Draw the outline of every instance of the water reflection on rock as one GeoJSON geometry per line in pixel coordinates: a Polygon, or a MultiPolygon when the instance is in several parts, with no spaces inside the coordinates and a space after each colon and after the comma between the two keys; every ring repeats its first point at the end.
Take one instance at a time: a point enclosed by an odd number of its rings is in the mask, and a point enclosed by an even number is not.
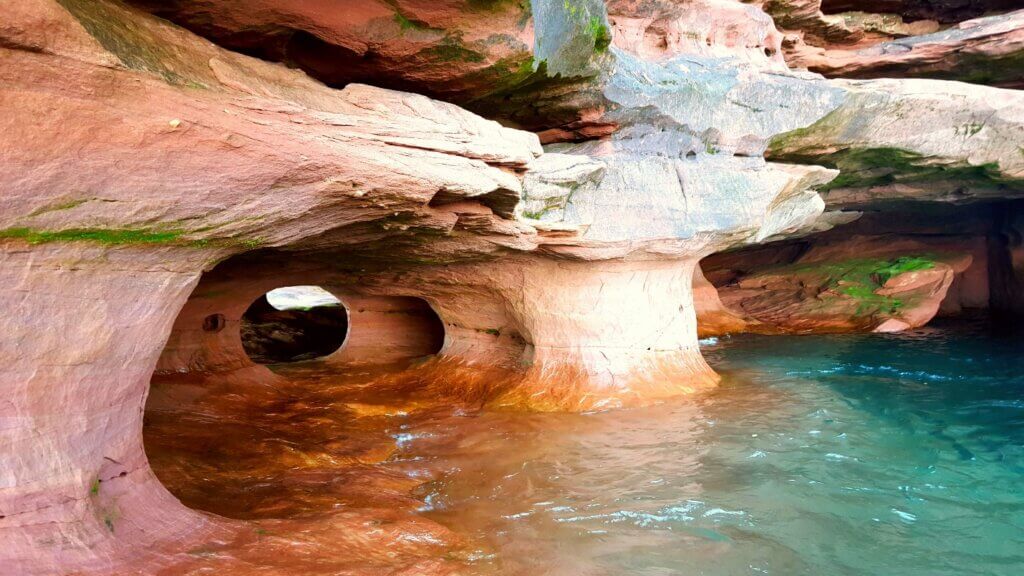
{"type": "Polygon", "coordinates": [[[166,375],[155,380],[147,413],[146,446],[155,471],[169,489],[191,507],[236,519],[239,536],[184,556],[168,573],[367,574],[638,575],[733,574],[1014,573],[1024,562],[1024,497],[1018,488],[1024,466],[1021,361],[1016,343],[928,330],[902,336],[740,337],[709,344],[704,351],[726,377],[716,391],[643,408],[583,414],[517,412],[483,408],[491,394],[485,377],[461,383],[459,373],[423,366],[328,373],[306,363],[272,374],[265,369],[197,382],[166,375]]]}

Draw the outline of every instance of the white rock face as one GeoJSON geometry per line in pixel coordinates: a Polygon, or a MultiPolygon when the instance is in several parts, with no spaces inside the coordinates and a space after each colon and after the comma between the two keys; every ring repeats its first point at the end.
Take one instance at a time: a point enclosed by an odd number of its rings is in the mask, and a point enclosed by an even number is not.
{"type": "Polygon", "coordinates": [[[1020,152],[1020,143],[1024,141],[1024,92],[936,80],[910,79],[892,80],[832,81],[848,93],[842,105],[808,126],[773,138],[768,155],[779,160],[813,162],[839,167],[841,175],[827,190],[826,198],[829,206],[846,207],[890,200],[920,200],[954,202],[996,198],[1010,198],[1024,196],[1024,156],[1020,152]]]}
{"type": "Polygon", "coordinates": [[[318,286],[289,286],[272,289],[266,293],[267,302],[277,310],[283,310],[306,309],[321,306],[337,306],[342,305],[338,298],[328,291],[318,286]]]}

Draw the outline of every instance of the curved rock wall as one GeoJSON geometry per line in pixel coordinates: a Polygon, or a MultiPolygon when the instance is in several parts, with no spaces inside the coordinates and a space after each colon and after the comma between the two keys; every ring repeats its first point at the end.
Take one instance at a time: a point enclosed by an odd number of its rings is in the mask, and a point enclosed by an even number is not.
{"type": "MultiPolygon", "coordinates": [[[[109,0],[15,0],[0,30],[0,175],[10,188],[0,201],[0,298],[3,304],[0,388],[0,534],[0,565],[18,574],[157,571],[197,540],[233,537],[243,526],[187,510],[163,490],[147,466],[140,435],[148,381],[154,369],[231,370],[258,383],[267,369],[250,367],[232,330],[200,334],[204,317],[221,312],[229,327],[255,297],[283,283],[317,283],[373,307],[399,297],[425,300],[446,324],[441,370],[458,368],[501,377],[486,402],[509,408],[588,410],[642,404],[713,387],[716,377],[699,354],[692,284],[697,260],[716,252],[819,232],[857,217],[836,209],[884,210],[893,200],[951,203],[1020,196],[1022,103],[1018,92],[939,81],[836,81],[786,69],[778,54],[779,36],[772,22],[752,6],[717,0],[691,4],[545,0],[487,3],[357,1],[340,10],[319,2],[179,0],[169,3],[137,2],[231,46],[296,65],[344,88],[334,90],[294,69],[234,53],[158,18],[109,0]],[[429,97],[348,82],[392,77],[396,85],[450,98],[539,134],[513,129],[429,97]],[[220,281],[229,293],[210,294],[220,281]]],[[[366,356],[413,353],[393,341],[376,342],[366,356]]],[[[396,334],[377,315],[370,333],[396,334]]],[[[1008,242],[999,262],[1017,258],[1008,242]]],[[[949,288],[950,273],[933,287],[949,288]]]]}
{"type": "Polygon", "coordinates": [[[438,352],[444,340],[444,328],[424,300],[410,297],[360,294],[338,281],[343,275],[316,269],[284,274],[272,268],[260,270],[249,261],[241,271],[229,264],[205,275],[179,314],[156,368],[156,373],[222,373],[253,368],[254,363],[244,349],[241,327],[244,315],[252,302],[274,288],[293,285],[319,285],[338,297],[348,314],[347,334],[340,348],[319,361],[332,364],[384,364],[430,355],[438,352]],[[219,315],[223,322],[216,331],[208,329],[206,319],[212,315],[219,315]]]}

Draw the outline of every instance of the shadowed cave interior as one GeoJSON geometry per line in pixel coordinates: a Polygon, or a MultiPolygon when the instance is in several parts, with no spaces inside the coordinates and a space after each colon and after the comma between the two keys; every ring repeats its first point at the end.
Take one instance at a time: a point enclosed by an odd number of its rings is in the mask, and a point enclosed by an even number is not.
{"type": "Polygon", "coordinates": [[[260,364],[271,364],[302,361],[327,356],[343,346],[348,330],[348,311],[340,301],[321,288],[310,286],[281,287],[271,291],[254,301],[243,315],[240,333],[244,350],[251,360],[260,364]]]}

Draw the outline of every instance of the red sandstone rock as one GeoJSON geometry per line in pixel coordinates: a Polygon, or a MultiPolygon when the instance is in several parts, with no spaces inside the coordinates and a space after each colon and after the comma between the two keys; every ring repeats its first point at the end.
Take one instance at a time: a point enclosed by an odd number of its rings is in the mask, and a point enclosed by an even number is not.
{"type": "MultiPolygon", "coordinates": [[[[721,328],[715,310],[697,318],[702,334],[715,335],[733,331],[770,332],[840,332],[869,330],[889,332],[924,326],[938,313],[954,280],[972,290],[979,272],[984,283],[984,265],[967,276],[973,261],[970,244],[931,239],[853,237],[836,242],[815,244],[808,250],[800,250],[798,259],[788,259],[780,253],[782,260],[766,264],[746,263],[751,269],[732,278],[724,277],[718,288],[722,308],[746,321],[748,325],[730,330],[721,328]]],[[[972,250],[984,257],[984,247],[975,245],[972,250]]],[[[948,307],[960,306],[958,293],[948,307]]],[[[717,259],[711,265],[720,266],[729,260],[717,259]]],[[[771,255],[770,247],[760,251],[771,255]]]]}
{"type": "Polygon", "coordinates": [[[333,85],[361,82],[430,94],[448,100],[463,102],[490,94],[516,76],[532,70],[533,29],[529,1],[467,3],[461,0],[400,0],[395,2],[347,1],[343,8],[332,0],[182,0],[171,1],[137,0],[133,2],[230,48],[302,67],[320,80],[333,85]]]}
{"type": "Polygon", "coordinates": [[[700,270],[700,266],[695,266],[693,284],[694,304],[697,320],[698,334],[701,338],[748,331],[749,321],[725,307],[715,286],[706,279],[700,270]]]}
{"type": "MultiPolygon", "coordinates": [[[[70,3],[78,18],[51,2],[20,2],[0,26],[0,176],[11,185],[0,202],[0,306],[5,313],[0,349],[2,363],[0,415],[0,572],[17,575],[125,571],[116,567],[132,561],[146,573],[157,572],[183,550],[211,540],[230,539],[242,526],[184,508],[161,486],[148,467],[141,442],[141,415],[149,380],[175,318],[204,269],[233,253],[315,237],[327,230],[364,225],[359,234],[338,235],[367,247],[412,227],[458,229],[461,215],[443,205],[460,199],[504,206],[503,196],[519,197],[519,170],[541,151],[535,136],[506,129],[457,108],[422,97],[357,86],[334,92],[296,72],[226,52],[181,31],[104,3],[70,3]],[[440,206],[428,206],[442,192],[440,206]]],[[[503,245],[531,246],[532,228],[518,227],[489,210],[477,216],[455,253],[488,253],[503,245]]],[[[399,259],[404,248],[394,243],[388,253],[399,259]]]]}
{"type": "Polygon", "coordinates": [[[953,28],[921,36],[888,40],[874,44],[862,41],[854,45],[812,45],[797,41],[787,53],[787,61],[791,66],[804,68],[832,77],[865,78],[890,77],[923,77],[953,79],[1014,88],[1024,87],[1024,10],[1007,14],[962,22],[953,28]]]}
{"type": "MultiPolygon", "coordinates": [[[[849,99],[844,88],[807,75],[765,74],[758,67],[780,69],[771,23],[744,7],[709,1],[717,20],[694,13],[631,23],[623,13],[621,48],[646,56],[737,55],[759,65],[732,69],[726,60],[701,78],[709,85],[739,81],[727,97],[699,86],[679,87],[680,72],[606,51],[602,16],[570,22],[588,33],[577,38],[565,26],[544,29],[569,41],[565,57],[548,63],[571,82],[515,95],[517,104],[543,117],[552,105],[568,113],[548,135],[577,138],[606,135],[627,120],[630,135],[573,148],[574,158],[545,161],[537,138],[426,97],[352,84],[334,91],[294,70],[228,52],[166,23],[102,0],[22,0],[0,26],[0,175],[10,188],[0,202],[1,373],[0,436],[0,561],[12,573],[123,572],[126,563],[157,573],[194,544],[244,539],[248,527],[186,509],[164,490],[147,465],[140,434],[143,405],[153,369],[210,373],[223,370],[259,385],[275,380],[243,355],[235,321],[256,295],[283,283],[324,284],[355,302],[384,305],[419,297],[446,323],[442,358],[421,374],[427,394],[440,390],[499,407],[550,410],[590,410],[645,404],[713,387],[716,377],[698,353],[691,284],[697,259],[719,249],[814,231],[824,204],[813,190],[837,176],[833,169],[765,163],[758,155],[774,132],[800,128],[849,99]],[[522,198],[554,213],[519,220],[522,198]],[[601,84],[617,73],[615,106],[607,106],[601,84]],[[211,335],[202,327],[210,314],[224,315],[224,329],[211,335]],[[704,47],[684,41],[689,25],[704,34],[704,47]],[[227,287],[231,296],[202,291],[211,284],[227,287]],[[580,179],[562,178],[561,171],[579,170],[580,179]]],[[[453,12],[452,4],[408,1],[394,11],[368,3],[327,11],[320,2],[180,2],[168,9],[192,26],[211,26],[210,35],[327,73],[394,77],[469,98],[499,87],[479,80],[518,61],[518,25],[507,12],[453,12]],[[222,6],[232,9],[222,21],[201,19],[222,6]],[[480,57],[465,54],[482,41],[487,49],[480,57]]],[[[363,335],[326,362],[408,356],[425,350],[389,339],[399,330],[422,330],[407,314],[386,320],[369,312],[363,335]]],[[[903,142],[913,123],[871,127],[870,141],[903,142]]],[[[913,296],[949,285],[943,280],[913,281],[913,296]]],[[[1011,115],[982,135],[1013,133],[1011,115]]],[[[979,143],[967,151],[985,161],[992,148],[979,143]]],[[[873,97],[888,96],[890,83],[871,83],[873,97]]],[[[793,281],[787,275],[764,283],[765,292],[793,281]]],[[[692,60],[692,73],[709,61],[692,60]]],[[[245,573],[241,559],[229,571],[245,573]]]]}

